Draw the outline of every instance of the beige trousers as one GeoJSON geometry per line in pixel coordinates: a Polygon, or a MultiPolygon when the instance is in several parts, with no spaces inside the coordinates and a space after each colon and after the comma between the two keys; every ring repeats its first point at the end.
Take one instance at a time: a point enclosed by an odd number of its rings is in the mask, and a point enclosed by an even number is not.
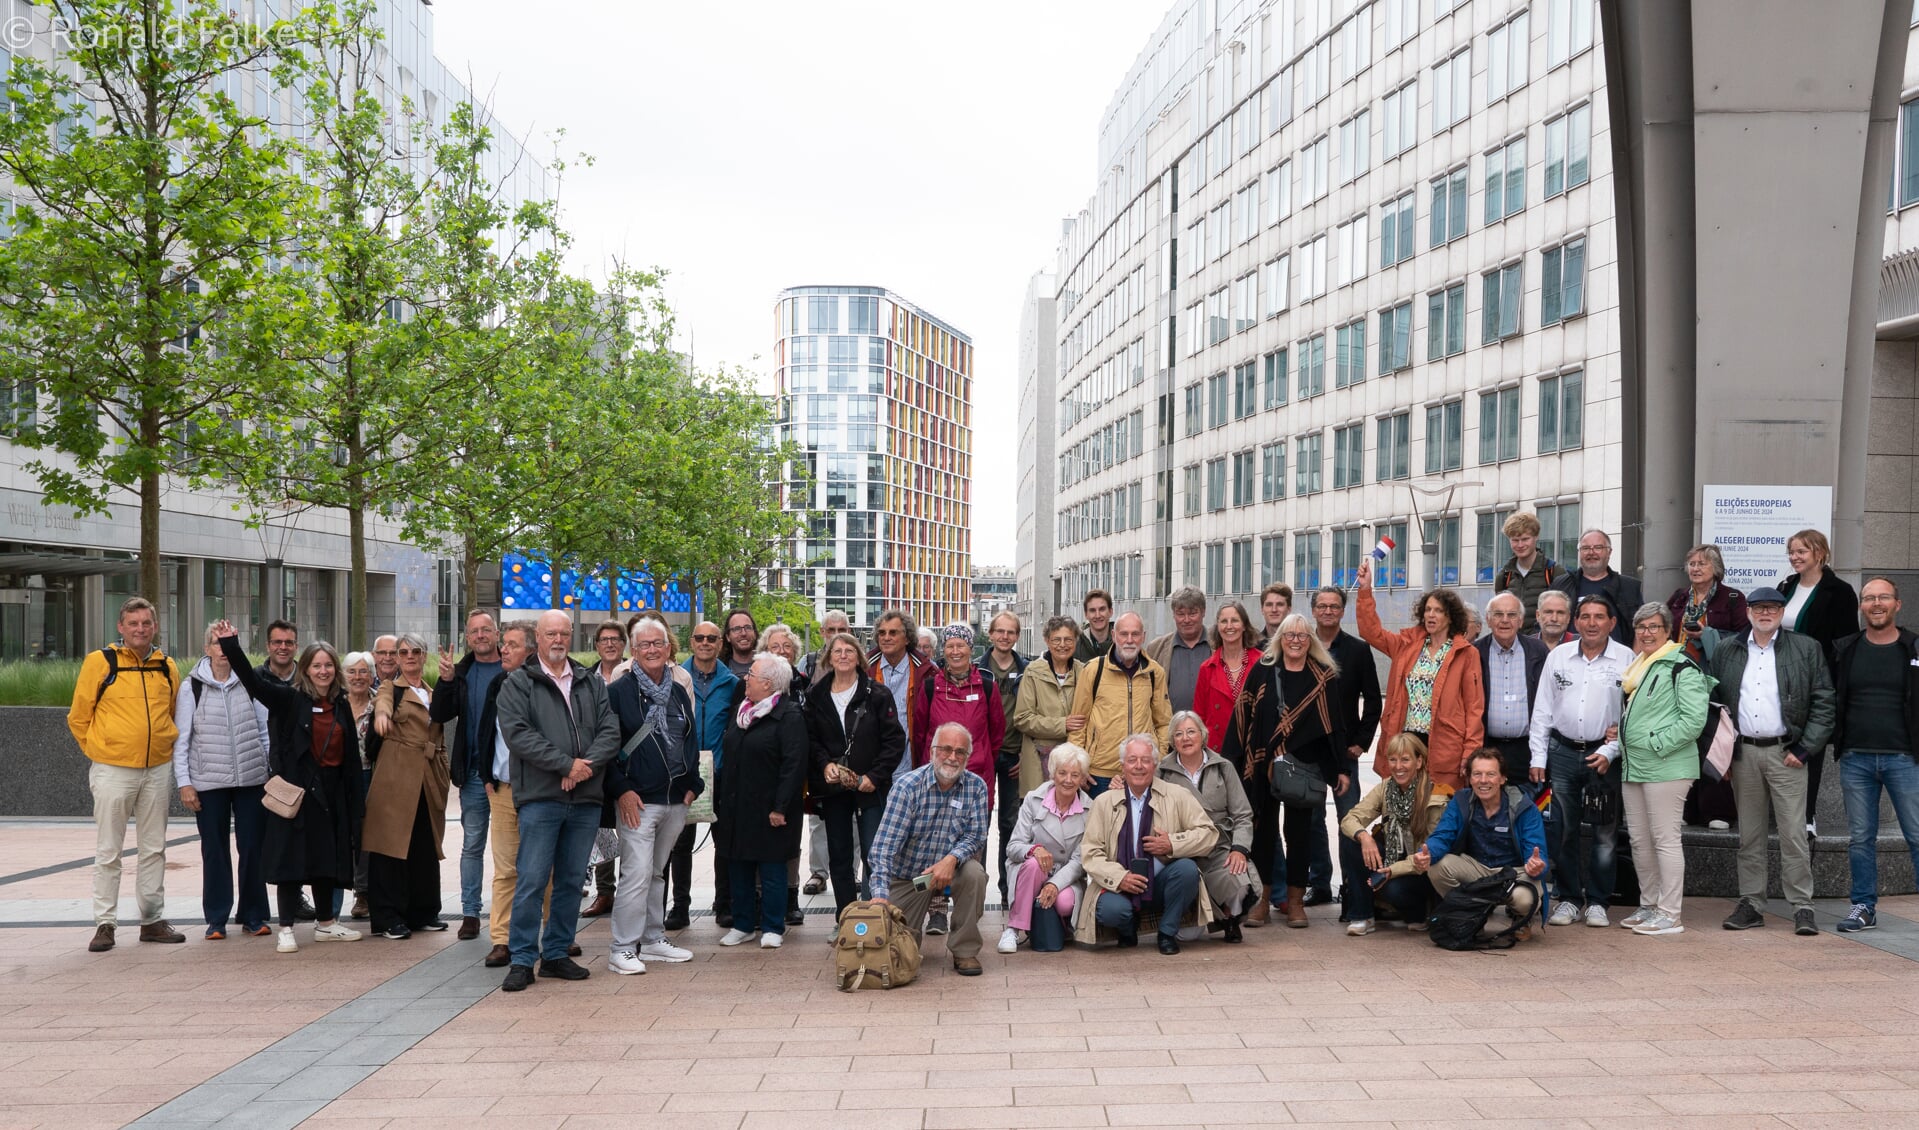
{"type": "MultiPolygon", "coordinates": [[[[489,834],[494,870],[492,885],[492,903],[489,913],[489,938],[494,945],[507,945],[512,904],[517,884],[517,855],[520,837],[517,815],[510,784],[498,783],[489,790],[490,827],[489,834]]],[[[542,921],[550,909],[551,887],[549,883],[546,902],[542,909],[542,921]]]]}
{"type": "Polygon", "coordinates": [[[120,894],[122,863],[128,820],[134,822],[137,853],[136,893],[141,925],[149,925],[163,919],[165,858],[168,809],[175,783],[174,766],[169,761],[149,768],[131,768],[92,763],[88,777],[96,824],[96,857],[94,871],[94,915],[96,924],[115,925],[120,894]]]}

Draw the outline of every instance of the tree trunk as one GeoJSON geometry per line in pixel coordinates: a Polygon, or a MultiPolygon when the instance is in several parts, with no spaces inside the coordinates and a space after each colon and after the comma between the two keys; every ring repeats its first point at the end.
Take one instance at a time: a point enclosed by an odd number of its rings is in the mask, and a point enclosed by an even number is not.
{"type": "MultiPolygon", "coordinates": [[[[479,561],[473,537],[467,536],[462,538],[462,552],[460,566],[462,591],[470,606],[476,604],[477,580],[479,569],[479,561]]],[[[504,615],[504,610],[496,610],[504,615]]]]}
{"type": "Polygon", "coordinates": [[[609,602],[608,619],[620,619],[619,588],[619,579],[620,569],[616,564],[610,567],[609,582],[609,602]]]}
{"type": "Polygon", "coordinates": [[[350,471],[348,475],[350,554],[350,574],[348,636],[355,646],[371,645],[367,635],[367,591],[365,509],[362,494],[365,482],[364,472],[360,470],[362,457],[357,434],[349,438],[347,446],[350,471]]]}

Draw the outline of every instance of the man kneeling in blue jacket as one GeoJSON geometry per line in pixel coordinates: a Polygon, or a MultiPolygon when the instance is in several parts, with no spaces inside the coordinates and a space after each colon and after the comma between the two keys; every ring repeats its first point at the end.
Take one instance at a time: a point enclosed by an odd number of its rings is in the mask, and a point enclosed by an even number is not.
{"type": "MultiPolygon", "coordinates": [[[[1545,891],[1539,880],[1546,870],[1544,823],[1535,805],[1518,789],[1508,789],[1499,750],[1485,747],[1468,756],[1467,771],[1470,791],[1456,794],[1446,807],[1438,825],[1412,860],[1417,871],[1427,874],[1440,899],[1462,884],[1511,866],[1523,876],[1508,896],[1507,912],[1515,923],[1547,912],[1545,891]]],[[[1522,926],[1517,936],[1522,940],[1530,936],[1530,926],[1522,926]]]]}

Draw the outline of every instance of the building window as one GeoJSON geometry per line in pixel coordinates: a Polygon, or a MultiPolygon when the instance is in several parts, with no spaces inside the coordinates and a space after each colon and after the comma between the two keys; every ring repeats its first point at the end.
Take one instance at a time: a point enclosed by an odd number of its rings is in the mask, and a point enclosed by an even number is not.
{"type": "Polygon", "coordinates": [[[1465,286],[1463,281],[1428,295],[1428,361],[1441,359],[1463,352],[1465,345],[1465,286]]]}
{"type": "Polygon", "coordinates": [[[1335,78],[1335,84],[1342,84],[1366,70],[1371,65],[1373,9],[1371,4],[1363,7],[1340,26],[1338,37],[1340,44],[1339,68],[1335,78]]]}
{"type": "Polygon", "coordinates": [[[1282,162],[1266,173],[1265,206],[1265,226],[1276,225],[1292,213],[1292,169],[1290,160],[1282,162]]]}
{"type": "Polygon", "coordinates": [[[1186,386],[1184,401],[1184,435],[1188,437],[1198,435],[1204,426],[1203,387],[1199,382],[1186,386]]]}
{"type": "Polygon", "coordinates": [[[1482,277],[1482,344],[1489,344],[1517,334],[1521,326],[1520,307],[1523,295],[1523,260],[1485,273],[1482,277]]]}
{"type": "Polygon", "coordinates": [[[1549,325],[1583,314],[1583,283],[1585,256],[1585,238],[1581,237],[1556,248],[1551,248],[1542,252],[1541,324],[1549,325]]]}
{"type": "Polygon", "coordinates": [[[1299,160],[1300,170],[1299,201],[1303,204],[1312,202],[1327,194],[1329,186],[1329,159],[1330,141],[1328,136],[1322,136],[1301,149],[1299,160]]]}
{"type": "Polygon", "coordinates": [[[1390,159],[1412,148],[1417,140],[1418,81],[1414,79],[1398,89],[1386,95],[1382,102],[1381,161],[1390,159]]]}
{"type": "Polygon", "coordinates": [[[1302,301],[1310,301],[1324,295],[1327,283],[1328,236],[1322,235],[1300,246],[1299,293],[1302,301]]]}
{"type": "Polygon", "coordinates": [[[1235,366],[1233,372],[1233,419],[1244,419],[1254,414],[1258,407],[1258,372],[1256,362],[1248,361],[1235,366]]]}
{"type": "Polygon", "coordinates": [[[1410,346],[1412,302],[1409,300],[1379,313],[1379,371],[1382,375],[1407,368],[1410,364],[1410,346]]]}
{"type": "Polygon", "coordinates": [[[1456,400],[1442,404],[1429,406],[1426,410],[1426,448],[1425,471],[1428,475],[1459,469],[1463,461],[1463,440],[1462,431],[1463,402],[1456,400]]]}
{"type": "Polygon", "coordinates": [[[1335,388],[1344,388],[1364,382],[1366,374],[1366,320],[1362,318],[1335,329],[1335,388]]]}
{"type": "Polygon", "coordinates": [[[1184,516],[1191,517],[1198,515],[1201,510],[1201,468],[1198,463],[1188,465],[1183,469],[1184,491],[1184,516]]]}
{"type": "Polygon", "coordinates": [[[1316,432],[1297,437],[1295,441],[1295,494],[1300,497],[1318,493],[1322,490],[1323,434],[1316,432]]]}
{"type": "Polygon", "coordinates": [[[1232,459],[1232,506],[1244,506],[1253,503],[1256,497],[1257,475],[1255,468],[1255,453],[1249,449],[1233,454],[1232,459]]]}
{"type": "Polygon", "coordinates": [[[1380,265],[1384,269],[1411,258],[1415,252],[1414,239],[1414,193],[1408,192],[1385,205],[1382,216],[1380,265]]]}
{"type": "Polygon", "coordinates": [[[1269,83],[1261,92],[1262,111],[1269,133],[1276,132],[1293,118],[1293,88],[1294,82],[1290,69],[1279,75],[1276,81],[1269,83]]]}
{"type": "Polygon", "coordinates": [[[1222,427],[1230,417],[1230,407],[1227,372],[1220,372],[1209,377],[1206,382],[1207,390],[1208,415],[1206,423],[1208,428],[1222,427]]]}
{"type": "Polygon", "coordinates": [[[1297,344],[1300,351],[1298,371],[1297,394],[1302,400],[1323,394],[1326,359],[1326,340],[1324,334],[1318,334],[1297,344]]]}
{"type": "Polygon", "coordinates": [[[1390,51],[1412,37],[1418,31],[1418,0],[1381,0],[1385,50],[1390,51]]]}
{"type": "Polygon", "coordinates": [[[1224,592],[1225,574],[1225,545],[1221,543],[1211,543],[1205,546],[1206,569],[1204,591],[1210,594],[1220,594],[1224,592]]]}
{"type": "Polygon", "coordinates": [[[1548,22],[1547,59],[1549,67],[1555,67],[1591,48],[1593,40],[1593,14],[1594,0],[1548,0],[1547,17],[1548,22]]]}
{"type": "Polygon", "coordinates": [[[1227,491],[1226,487],[1227,473],[1226,460],[1222,458],[1208,460],[1205,466],[1206,482],[1206,502],[1208,511],[1215,512],[1225,510],[1227,502],[1227,491]]]}
{"type": "Polygon", "coordinates": [[[1182,574],[1184,583],[1197,586],[1203,582],[1200,573],[1201,547],[1194,545],[1185,547],[1182,554],[1182,574]]]}
{"type": "Polygon", "coordinates": [[[1244,539],[1231,543],[1231,591],[1238,593],[1249,593],[1255,591],[1256,587],[1253,583],[1253,543],[1251,539],[1244,539]]]}
{"type": "Polygon", "coordinates": [[[1432,130],[1438,134],[1465,119],[1470,112],[1471,49],[1467,47],[1433,68],[1432,130]]]}
{"type": "Polygon", "coordinates": [[[1575,370],[1543,378],[1540,383],[1539,416],[1539,450],[1542,454],[1579,448],[1583,445],[1583,371],[1575,370]]]}
{"type": "Polygon", "coordinates": [[[1205,333],[1203,323],[1203,303],[1195,302],[1186,307],[1186,317],[1180,328],[1188,343],[1187,356],[1197,355],[1205,346],[1205,333]]]}
{"type": "Polygon", "coordinates": [[[1183,260],[1188,275],[1196,275],[1204,266],[1207,261],[1205,254],[1205,240],[1206,226],[1204,215],[1189,226],[1183,249],[1185,253],[1183,260]]]}
{"type": "Polygon", "coordinates": [[[1338,126],[1340,148],[1338,160],[1339,183],[1349,183],[1370,169],[1370,132],[1371,118],[1370,111],[1364,109],[1338,126]]]}
{"type": "Polygon", "coordinates": [[[1380,418],[1377,422],[1377,450],[1376,475],[1377,481],[1403,480],[1410,477],[1409,450],[1409,411],[1380,418]]]}
{"type": "Polygon", "coordinates": [[[1491,464],[1518,459],[1520,454],[1519,432],[1520,428],[1521,396],[1520,389],[1516,387],[1480,393],[1479,444],[1479,463],[1491,464]]]}
{"type": "Polygon", "coordinates": [[[1290,255],[1282,255],[1264,266],[1262,286],[1265,317],[1274,317],[1289,308],[1290,270],[1290,255]]]}
{"type": "Polygon", "coordinates": [[[1485,223],[1491,225],[1523,210],[1525,203],[1524,185],[1526,158],[1526,140],[1523,135],[1486,154],[1484,171],[1485,223]]]}
{"type": "Polygon", "coordinates": [[[1344,287],[1365,277],[1368,269],[1368,253],[1370,217],[1363,214],[1336,228],[1334,246],[1335,284],[1344,287]]]}
{"type": "Polygon", "coordinates": [[[1228,308],[1228,292],[1223,286],[1206,297],[1207,345],[1214,345],[1224,341],[1230,334],[1230,325],[1228,308]]]}
{"type": "Polygon", "coordinates": [[[1214,261],[1224,256],[1231,248],[1229,225],[1229,203],[1221,203],[1208,214],[1206,233],[1206,257],[1208,262],[1214,261]]]}
{"type": "Polygon", "coordinates": [[[1259,231],[1258,182],[1254,181],[1243,187],[1235,196],[1232,214],[1232,243],[1236,246],[1249,240],[1259,231]]]}
{"type": "Polygon", "coordinates": [[[1336,489],[1363,485],[1363,473],[1364,424],[1356,424],[1334,429],[1334,485],[1336,489]]]}
{"type": "Polygon", "coordinates": [[[1262,587],[1266,584],[1281,580],[1285,577],[1284,535],[1260,537],[1260,569],[1259,582],[1262,587]]]}
{"type": "Polygon", "coordinates": [[[1332,548],[1332,584],[1346,589],[1357,583],[1357,570],[1365,552],[1363,545],[1363,528],[1356,527],[1331,531],[1332,548]]]}
{"type": "Polygon", "coordinates": [[[1293,586],[1296,593],[1310,593],[1321,585],[1321,534],[1317,532],[1294,533],[1294,579],[1293,586]]]}
{"type": "Polygon", "coordinates": [[[839,299],[835,297],[808,297],[808,332],[814,334],[835,334],[839,332],[839,299]]]}
{"type": "Polygon", "coordinates": [[[33,430],[38,424],[38,386],[31,380],[16,381],[0,382],[0,436],[14,437],[33,430]]]}
{"type": "Polygon", "coordinates": [[[1330,38],[1320,41],[1301,55],[1294,67],[1299,82],[1298,103],[1299,108],[1309,108],[1326,97],[1330,87],[1329,63],[1330,59],[1330,38]]]}
{"type": "Polygon", "coordinates": [[[1276,408],[1286,403],[1288,398],[1289,368],[1289,350],[1283,348],[1265,355],[1262,361],[1263,408],[1276,408]]]}
{"type": "Polygon", "coordinates": [[[1545,126],[1545,143],[1544,196],[1548,198],[1586,183],[1589,178],[1591,104],[1584,104],[1548,121],[1545,126]]]}
{"type": "Polygon", "coordinates": [[[1889,209],[1906,207],[1919,202],[1919,100],[1904,103],[1901,107],[1898,132],[1896,136],[1897,156],[1894,166],[1894,183],[1889,192],[1889,209]]]}
{"type": "Polygon", "coordinates": [[[1497,570],[1511,555],[1510,545],[1503,532],[1503,524],[1513,511],[1508,510],[1483,511],[1477,515],[1476,544],[1476,584],[1490,584],[1494,582],[1497,570]]]}
{"type": "Polygon", "coordinates": [[[857,335],[875,335],[879,333],[879,299],[875,297],[863,297],[856,296],[848,298],[849,333],[857,335]]]}
{"type": "Polygon", "coordinates": [[[1376,587],[1391,588],[1406,588],[1409,582],[1406,564],[1408,539],[1406,522],[1375,524],[1375,536],[1392,539],[1393,546],[1381,567],[1377,570],[1374,581],[1376,587]]]}
{"type": "Polygon", "coordinates": [[[1489,103],[1499,100],[1524,86],[1528,80],[1529,40],[1529,14],[1522,10],[1517,16],[1488,33],[1487,99],[1489,103]]]}
{"type": "Polygon", "coordinates": [[[1256,273],[1249,273],[1234,281],[1231,313],[1234,334],[1249,329],[1256,324],[1259,315],[1258,300],[1258,279],[1256,273]]]}
{"type": "Polygon", "coordinates": [[[1261,450],[1262,477],[1261,501],[1274,501],[1285,497],[1286,447],[1284,440],[1263,446],[1261,450]]]}
{"type": "MultiPolygon", "coordinates": [[[[1552,559],[1562,563],[1577,563],[1577,544],[1582,531],[1579,502],[1571,502],[1557,505],[1534,507],[1542,525],[1537,549],[1552,559]]],[[[1577,568],[1575,564],[1567,564],[1568,569],[1577,568]]]]}
{"type": "Polygon", "coordinates": [[[1437,544],[1437,559],[1425,562],[1428,567],[1436,566],[1435,584],[1454,587],[1459,583],[1460,561],[1460,519],[1456,516],[1437,519],[1427,519],[1424,523],[1424,540],[1429,545],[1437,544]]]}
{"type": "Polygon", "coordinates": [[[1439,247],[1466,234],[1467,224],[1468,167],[1464,165],[1431,181],[1432,196],[1429,247],[1439,247]]]}

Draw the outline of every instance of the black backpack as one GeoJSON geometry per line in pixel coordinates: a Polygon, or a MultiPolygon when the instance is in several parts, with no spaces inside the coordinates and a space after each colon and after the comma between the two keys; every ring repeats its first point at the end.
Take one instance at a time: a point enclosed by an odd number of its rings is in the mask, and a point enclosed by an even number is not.
{"type": "Polygon", "coordinates": [[[1428,933],[1433,943],[1443,949],[1457,951],[1508,949],[1517,944],[1517,933],[1525,921],[1516,921],[1506,929],[1494,935],[1482,936],[1481,932],[1494,910],[1505,905],[1520,877],[1513,868],[1507,867],[1495,873],[1461,884],[1443,898],[1429,920],[1428,933]]]}
{"type": "MultiPolygon", "coordinates": [[[[106,691],[117,679],[121,670],[116,647],[110,646],[100,649],[108,671],[96,689],[95,706],[97,708],[106,691]]],[[[164,674],[168,684],[170,697],[174,690],[174,672],[172,662],[163,656],[156,662],[146,662],[132,669],[141,672],[159,671],[164,674]]],[[[196,687],[196,705],[199,700],[196,687]]]]}

